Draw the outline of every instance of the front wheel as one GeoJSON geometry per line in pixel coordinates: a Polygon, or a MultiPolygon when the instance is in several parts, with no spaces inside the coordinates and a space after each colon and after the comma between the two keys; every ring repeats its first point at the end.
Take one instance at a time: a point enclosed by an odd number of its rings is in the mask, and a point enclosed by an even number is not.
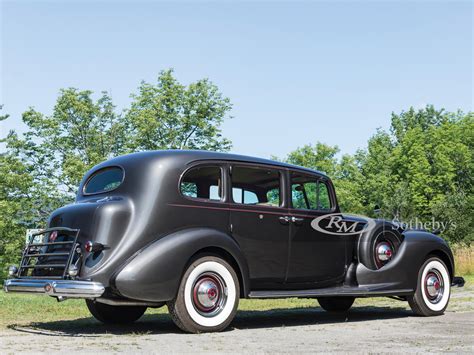
{"type": "Polygon", "coordinates": [[[343,313],[348,311],[351,307],[354,302],[355,298],[353,297],[333,297],[331,298],[318,298],[318,301],[321,307],[325,310],[329,312],[338,313],[343,313]]]}
{"type": "Polygon", "coordinates": [[[432,257],[425,261],[425,262],[420,269],[418,275],[417,288],[414,295],[408,297],[408,301],[411,308],[414,313],[421,316],[434,316],[443,314],[448,304],[450,296],[450,278],[448,270],[446,266],[442,260],[436,257],[432,257]]]}
{"type": "Polygon", "coordinates": [[[91,300],[86,300],[86,304],[91,314],[98,320],[104,323],[113,324],[124,324],[131,323],[139,319],[146,311],[147,307],[143,306],[114,306],[98,302],[91,300]]]}
{"type": "Polygon", "coordinates": [[[205,256],[195,260],[187,269],[182,279],[176,298],[168,303],[169,312],[176,325],[183,330],[190,333],[211,332],[221,331],[227,327],[233,319],[236,313],[239,300],[239,296],[240,292],[238,278],[234,270],[227,262],[220,258],[213,256],[205,256]]]}

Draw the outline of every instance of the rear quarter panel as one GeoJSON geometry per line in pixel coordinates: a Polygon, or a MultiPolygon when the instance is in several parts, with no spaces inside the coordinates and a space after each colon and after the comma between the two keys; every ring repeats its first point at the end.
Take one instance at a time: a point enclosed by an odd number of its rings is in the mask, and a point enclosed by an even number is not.
{"type": "Polygon", "coordinates": [[[186,267],[196,253],[205,248],[213,247],[222,249],[229,253],[237,263],[239,268],[236,272],[242,274],[244,294],[248,291],[248,272],[247,265],[238,245],[232,237],[220,231],[208,228],[192,228],[173,233],[150,244],[134,256],[115,277],[114,285],[117,291],[123,296],[132,299],[155,302],[167,301],[173,299],[177,293],[180,281],[186,267]]]}

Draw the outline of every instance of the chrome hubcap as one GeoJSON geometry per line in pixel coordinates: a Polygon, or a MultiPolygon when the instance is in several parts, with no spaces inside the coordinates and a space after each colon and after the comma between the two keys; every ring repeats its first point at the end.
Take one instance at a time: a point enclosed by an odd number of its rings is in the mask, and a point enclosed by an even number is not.
{"type": "Polygon", "coordinates": [[[388,243],[384,242],[380,242],[377,248],[377,255],[379,259],[379,260],[384,262],[389,261],[392,257],[393,253],[391,247],[388,243]]]}
{"type": "Polygon", "coordinates": [[[438,303],[442,297],[444,292],[444,288],[443,279],[437,269],[432,269],[426,274],[424,282],[425,292],[428,298],[431,303],[438,303]]]}
{"type": "Polygon", "coordinates": [[[204,316],[209,317],[214,316],[219,313],[223,308],[227,299],[227,289],[223,280],[220,276],[214,273],[206,273],[199,276],[194,284],[192,291],[193,304],[197,312],[204,316]]]}
{"type": "Polygon", "coordinates": [[[375,247],[375,261],[378,268],[380,268],[390,261],[392,258],[394,254],[393,248],[391,244],[389,242],[385,241],[380,241],[382,242],[377,243],[375,247]]]}

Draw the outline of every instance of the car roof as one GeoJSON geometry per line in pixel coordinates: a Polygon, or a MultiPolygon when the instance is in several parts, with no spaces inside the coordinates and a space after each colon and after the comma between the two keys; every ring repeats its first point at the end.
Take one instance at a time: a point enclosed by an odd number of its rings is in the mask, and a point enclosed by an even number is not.
{"type": "Polygon", "coordinates": [[[154,151],[148,151],[133,153],[115,158],[108,161],[108,163],[112,163],[117,159],[123,160],[128,158],[137,159],[153,159],[161,157],[165,157],[169,158],[171,157],[182,160],[182,164],[187,164],[201,160],[219,160],[240,162],[261,164],[274,166],[288,169],[292,169],[319,175],[328,178],[326,174],[320,171],[315,170],[295,165],[263,158],[254,157],[236,154],[218,152],[201,150],[156,150],[154,151]]]}

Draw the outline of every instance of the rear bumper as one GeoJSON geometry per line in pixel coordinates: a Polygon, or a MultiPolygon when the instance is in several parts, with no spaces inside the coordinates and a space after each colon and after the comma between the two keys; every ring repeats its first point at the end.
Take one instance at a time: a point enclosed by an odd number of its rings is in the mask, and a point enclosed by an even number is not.
{"type": "Polygon", "coordinates": [[[9,279],[4,281],[4,285],[3,287],[5,292],[33,293],[38,294],[43,294],[55,297],[76,298],[98,298],[104,293],[105,287],[99,282],[86,281],[66,280],[29,279],[9,279]]]}

